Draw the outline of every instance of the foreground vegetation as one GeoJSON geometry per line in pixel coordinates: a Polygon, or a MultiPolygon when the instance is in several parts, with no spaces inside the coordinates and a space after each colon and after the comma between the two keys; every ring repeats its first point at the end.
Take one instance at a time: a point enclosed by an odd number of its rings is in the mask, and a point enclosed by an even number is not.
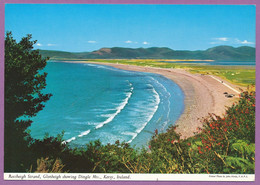
{"type": "Polygon", "coordinates": [[[49,94],[42,94],[41,92],[46,86],[45,80],[47,73],[40,74],[40,70],[45,67],[47,59],[42,59],[38,51],[32,51],[32,47],[35,41],[30,41],[31,37],[30,35],[24,38],[18,43],[13,39],[11,33],[7,33],[5,45],[5,81],[5,147],[5,172],[59,172],[82,173],[120,173],[226,173],[247,174],[254,173],[255,155],[255,92],[243,92],[237,103],[234,103],[232,107],[228,108],[224,117],[220,117],[213,114],[203,120],[203,127],[198,129],[194,136],[187,139],[181,139],[181,136],[175,132],[175,126],[170,127],[165,133],[159,133],[156,129],[147,148],[136,149],[126,143],[121,143],[118,141],[113,144],[102,145],[100,141],[94,141],[88,144],[83,148],[69,148],[63,140],[63,133],[55,137],[47,136],[41,140],[31,138],[30,134],[27,130],[31,123],[30,117],[34,116],[44,107],[44,103],[52,96],[49,94]],[[25,119],[19,119],[22,115],[25,119]]]}

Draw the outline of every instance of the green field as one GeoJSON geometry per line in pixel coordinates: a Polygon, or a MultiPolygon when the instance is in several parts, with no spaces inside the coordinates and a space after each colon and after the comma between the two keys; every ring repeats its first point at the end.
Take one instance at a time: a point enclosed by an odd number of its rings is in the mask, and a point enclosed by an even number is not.
{"type": "Polygon", "coordinates": [[[254,67],[236,66],[198,66],[191,68],[189,71],[193,73],[210,74],[212,74],[220,77],[227,80],[232,83],[243,86],[246,86],[255,85],[255,69],[254,67]]]}
{"type": "MultiPolygon", "coordinates": [[[[88,61],[106,63],[113,63],[124,64],[140,66],[146,66],[164,68],[181,68],[187,70],[192,73],[206,74],[210,74],[218,76],[234,84],[235,84],[246,87],[248,86],[255,85],[255,67],[253,66],[217,66],[209,65],[184,63],[186,62],[184,61],[181,63],[172,63],[160,62],[163,60],[151,59],[117,59],[92,59],[88,61]]],[[[70,61],[74,61],[73,59],[69,59],[70,61]]],[[[81,60],[75,59],[75,61],[79,61],[81,60]]],[[[86,59],[84,59],[80,61],[86,61],[86,59]]]]}

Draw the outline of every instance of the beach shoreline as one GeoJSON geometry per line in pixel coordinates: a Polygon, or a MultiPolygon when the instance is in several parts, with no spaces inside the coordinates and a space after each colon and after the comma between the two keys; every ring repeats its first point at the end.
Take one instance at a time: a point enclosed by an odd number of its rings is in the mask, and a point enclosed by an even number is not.
{"type": "Polygon", "coordinates": [[[237,99],[240,86],[232,84],[218,77],[214,76],[214,79],[211,75],[192,74],[183,69],[169,68],[159,68],[144,66],[138,66],[121,64],[109,63],[86,61],[60,61],[58,62],[77,63],[89,63],[94,64],[105,65],[113,67],[124,70],[143,72],[153,73],[161,75],[171,80],[175,83],[179,85],[183,92],[185,96],[184,103],[185,107],[184,111],[180,117],[176,122],[175,125],[177,125],[176,132],[180,133],[183,139],[194,136],[194,133],[198,131],[197,127],[202,127],[202,119],[208,117],[209,113],[213,113],[217,115],[221,116],[225,114],[226,108],[231,106],[237,99]],[[225,97],[224,91],[235,95],[234,97],[230,98],[225,97]]]}

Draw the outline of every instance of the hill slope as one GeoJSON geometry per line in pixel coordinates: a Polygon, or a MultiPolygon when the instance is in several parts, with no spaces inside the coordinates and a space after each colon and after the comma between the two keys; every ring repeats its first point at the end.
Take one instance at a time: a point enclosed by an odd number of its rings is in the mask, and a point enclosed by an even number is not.
{"type": "Polygon", "coordinates": [[[206,50],[191,51],[185,50],[173,50],[169,48],[164,47],[160,48],[158,47],[144,48],[123,48],[119,47],[107,48],[102,48],[98,50],[91,52],[68,52],[58,51],[44,50],[40,50],[40,52],[44,57],[48,56],[52,59],[65,59],[63,58],[70,59],[187,59],[208,60],[239,61],[255,61],[255,48],[247,46],[237,47],[237,48],[230,46],[218,46],[216,47],[210,48],[206,50]]]}

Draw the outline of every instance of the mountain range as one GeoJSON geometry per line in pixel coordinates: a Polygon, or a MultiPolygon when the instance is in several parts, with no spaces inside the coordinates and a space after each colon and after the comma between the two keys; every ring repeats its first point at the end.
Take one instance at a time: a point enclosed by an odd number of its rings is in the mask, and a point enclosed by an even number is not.
{"type": "Polygon", "coordinates": [[[169,48],[165,47],[138,48],[124,48],[120,47],[106,48],[102,48],[98,50],[90,52],[69,52],[49,50],[40,50],[40,54],[45,57],[49,57],[52,59],[60,60],[65,59],[182,59],[180,60],[186,59],[205,60],[228,61],[255,61],[255,48],[247,46],[236,47],[228,46],[216,46],[218,47],[213,47],[206,50],[188,51],[190,50],[173,50],[169,48]]]}

